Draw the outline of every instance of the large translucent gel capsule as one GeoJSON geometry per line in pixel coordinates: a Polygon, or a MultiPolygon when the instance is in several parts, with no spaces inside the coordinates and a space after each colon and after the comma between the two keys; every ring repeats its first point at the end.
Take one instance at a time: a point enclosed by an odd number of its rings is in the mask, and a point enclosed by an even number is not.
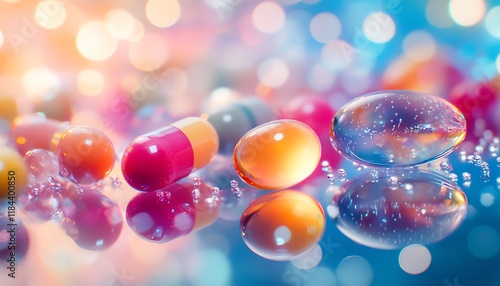
{"type": "Polygon", "coordinates": [[[240,222],[240,226],[242,237],[247,246],[254,252],[260,256],[271,260],[280,261],[289,260],[313,248],[320,240],[324,232],[325,226],[325,216],[322,207],[316,200],[302,192],[291,190],[283,190],[266,194],[252,201],[242,214],[240,222]]]}
{"type": "Polygon", "coordinates": [[[425,245],[441,240],[453,232],[461,222],[466,214],[467,200],[461,189],[446,177],[435,173],[414,170],[391,174],[385,173],[375,178],[370,174],[366,174],[356,177],[342,186],[340,192],[335,195],[328,212],[341,232],[354,241],[363,245],[380,249],[395,249],[416,243],[425,245]]]}
{"type": "Polygon", "coordinates": [[[396,90],[375,92],[357,98],[345,105],[334,117],[331,126],[331,138],[332,144],[336,150],[350,160],[366,165],[381,166],[406,166],[426,163],[449,154],[462,142],[466,134],[466,123],[463,115],[457,108],[442,98],[417,92],[396,90]]]}
{"type": "Polygon", "coordinates": [[[321,154],[321,147],[319,139],[315,132],[307,125],[301,122],[294,120],[275,120],[259,126],[251,130],[243,136],[237,144],[234,150],[233,161],[236,171],[243,181],[252,186],[260,189],[275,190],[287,188],[299,183],[312,174],[319,162],[321,154]]]}

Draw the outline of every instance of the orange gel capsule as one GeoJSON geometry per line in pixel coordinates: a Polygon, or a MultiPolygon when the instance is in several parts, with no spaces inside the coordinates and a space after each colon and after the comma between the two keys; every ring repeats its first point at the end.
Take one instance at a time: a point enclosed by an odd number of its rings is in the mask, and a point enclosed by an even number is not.
{"type": "Polygon", "coordinates": [[[239,176],[248,184],[261,189],[275,190],[287,188],[296,184],[307,178],[315,169],[319,162],[321,154],[321,147],[319,139],[315,132],[307,125],[301,122],[294,120],[276,120],[259,126],[251,130],[241,138],[234,150],[233,161],[236,170],[239,176]]]}

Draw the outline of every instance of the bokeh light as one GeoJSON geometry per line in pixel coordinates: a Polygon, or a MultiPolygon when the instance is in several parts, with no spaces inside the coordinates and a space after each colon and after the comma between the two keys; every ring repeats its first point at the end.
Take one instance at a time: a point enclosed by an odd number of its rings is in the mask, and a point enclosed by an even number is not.
{"type": "Polygon", "coordinates": [[[337,268],[337,278],[341,285],[348,286],[366,286],[371,285],[373,278],[373,271],[371,266],[369,262],[364,258],[360,256],[355,255],[353,256],[349,256],[343,259],[339,264],[337,268]]]}
{"type": "Polygon", "coordinates": [[[393,19],[387,14],[383,12],[376,12],[372,13],[366,17],[363,23],[363,32],[366,37],[371,41],[375,43],[385,43],[389,41],[394,37],[396,30],[396,26],[393,19]]]}
{"type": "Polygon", "coordinates": [[[0,29],[0,49],[3,45],[4,41],[4,36],[2,31],[0,29]]]}
{"type": "Polygon", "coordinates": [[[105,81],[103,75],[99,71],[92,69],[85,69],[80,72],[77,77],[77,87],[80,92],[86,95],[91,96],[95,96],[102,92],[104,88],[105,81]]]}
{"type": "Polygon", "coordinates": [[[58,76],[51,70],[45,67],[36,67],[27,71],[24,75],[22,80],[23,84],[23,89],[25,93],[30,99],[34,101],[38,101],[42,99],[48,100],[56,95],[61,89],[61,82],[58,76]]]}
{"type": "Polygon", "coordinates": [[[86,58],[93,61],[102,61],[111,57],[115,52],[118,45],[117,40],[109,34],[106,24],[101,21],[95,20],[86,23],[81,27],[77,34],[76,43],[78,51],[86,58]]]}
{"type": "Polygon", "coordinates": [[[281,6],[274,2],[263,2],[258,4],[253,11],[252,16],[253,23],[258,30],[264,33],[270,34],[275,33],[281,30],[285,23],[285,12],[281,6]]]}
{"type": "Polygon", "coordinates": [[[131,33],[127,38],[126,40],[130,42],[136,42],[140,40],[144,36],[145,30],[143,23],[136,19],[134,22],[134,29],[131,33]]]}
{"type": "Polygon", "coordinates": [[[448,12],[449,0],[433,0],[427,2],[426,9],[426,17],[430,24],[436,27],[441,28],[445,28],[449,27],[453,25],[453,21],[450,16],[448,12]]]}
{"type": "Polygon", "coordinates": [[[399,264],[401,268],[407,273],[412,274],[419,274],[427,270],[431,263],[431,254],[427,248],[423,245],[413,244],[415,245],[410,245],[402,249],[399,256],[399,264]]]}
{"type": "Polygon", "coordinates": [[[486,9],[486,3],[482,0],[450,0],[449,5],[449,12],[453,21],[457,24],[461,26],[473,26],[481,21],[485,13],[486,9]]]}
{"type": "Polygon", "coordinates": [[[315,268],[321,261],[323,257],[323,254],[322,250],[320,246],[316,244],[314,247],[307,251],[297,256],[291,260],[291,263],[296,267],[300,269],[307,270],[309,270],[315,268]]]}
{"type": "Polygon", "coordinates": [[[490,258],[496,255],[500,248],[500,237],[498,233],[495,229],[490,226],[486,225],[480,225],[473,228],[470,232],[467,238],[468,248],[469,250],[475,257],[485,259],[490,258]]]}
{"type": "Polygon", "coordinates": [[[320,91],[320,92],[325,91],[331,88],[335,82],[336,76],[334,72],[323,63],[318,63],[311,68],[308,75],[308,82],[310,86],[313,90],[320,91]]]}
{"type": "Polygon", "coordinates": [[[331,13],[320,13],[313,17],[310,23],[310,31],[313,38],[317,41],[321,43],[326,43],[331,40],[338,38],[340,36],[342,27],[341,28],[341,23],[337,16],[331,13]]]}
{"type": "Polygon", "coordinates": [[[429,60],[435,56],[437,50],[437,46],[435,41],[433,37],[428,33],[424,31],[413,31],[404,38],[403,45],[403,49],[405,56],[414,61],[420,62],[424,62],[429,60]]]}
{"type": "Polygon", "coordinates": [[[497,6],[488,11],[485,20],[485,25],[488,32],[493,36],[497,38],[500,38],[500,6],[497,6]]]}
{"type": "Polygon", "coordinates": [[[289,76],[289,69],[287,65],[283,60],[276,58],[272,58],[266,60],[260,64],[257,70],[257,74],[260,81],[262,83],[269,87],[273,88],[277,88],[283,85],[287,80],[289,76]]]}
{"type": "Polygon", "coordinates": [[[127,11],[123,9],[113,9],[107,13],[106,18],[106,23],[108,31],[111,35],[117,39],[127,39],[131,36],[135,29],[135,25],[136,21],[132,15],[127,11]]]}
{"type": "Polygon", "coordinates": [[[163,65],[168,58],[169,54],[168,44],[165,39],[157,35],[148,33],[146,34],[138,41],[130,44],[128,56],[131,64],[136,68],[143,71],[152,71],[157,69],[163,65]]]}
{"type": "Polygon", "coordinates": [[[500,54],[499,54],[496,59],[496,67],[498,72],[500,73],[500,54]]]}
{"type": "Polygon", "coordinates": [[[178,21],[181,15],[181,8],[180,3],[176,0],[148,0],[148,1],[145,7],[145,12],[148,20],[154,25],[161,28],[164,28],[172,26],[178,21]]]}
{"type": "Polygon", "coordinates": [[[65,22],[67,14],[66,9],[64,5],[61,1],[55,0],[44,0],[39,2],[35,10],[34,18],[37,24],[41,27],[48,29],[55,29],[61,26],[65,22]]]}

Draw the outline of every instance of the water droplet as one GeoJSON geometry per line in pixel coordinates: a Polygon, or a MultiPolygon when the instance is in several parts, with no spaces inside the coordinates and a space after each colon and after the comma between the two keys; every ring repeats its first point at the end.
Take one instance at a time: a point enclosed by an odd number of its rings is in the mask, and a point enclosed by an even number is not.
{"type": "Polygon", "coordinates": [[[242,192],[238,186],[238,182],[235,180],[231,180],[230,184],[231,186],[231,191],[233,194],[235,198],[240,198],[242,196],[242,192]]]}
{"type": "Polygon", "coordinates": [[[471,183],[471,181],[472,177],[470,173],[466,172],[463,172],[462,175],[463,183],[464,187],[470,187],[471,183]]]}
{"type": "Polygon", "coordinates": [[[458,175],[454,173],[450,173],[449,176],[450,180],[453,182],[457,182],[458,180],[458,175]]]}
{"type": "Polygon", "coordinates": [[[332,173],[333,171],[333,170],[329,162],[327,161],[323,161],[321,165],[322,165],[322,171],[328,174],[328,173],[332,173]]]}
{"type": "Polygon", "coordinates": [[[342,169],[338,169],[337,172],[339,174],[339,178],[340,182],[344,182],[346,181],[346,177],[347,175],[345,170],[341,168],[342,169]]]}
{"type": "Polygon", "coordinates": [[[345,105],[335,116],[331,125],[332,144],[336,150],[352,161],[373,166],[406,166],[425,163],[447,155],[457,147],[465,138],[466,130],[465,119],[459,110],[442,98],[421,93],[408,91],[384,91],[369,94],[359,97],[345,105]],[[365,128],[370,128],[370,136],[364,132],[365,128]],[[432,111],[428,107],[435,107],[432,111]]]}
{"type": "Polygon", "coordinates": [[[51,177],[56,177],[59,172],[59,165],[58,161],[56,157],[52,152],[42,149],[34,149],[27,152],[24,157],[24,160],[29,169],[29,184],[34,184],[38,183],[45,182],[51,177]]]}
{"type": "Polygon", "coordinates": [[[467,158],[467,155],[465,151],[463,150],[461,151],[460,152],[460,160],[463,162],[465,162],[467,158]]]}
{"type": "Polygon", "coordinates": [[[212,198],[215,200],[219,200],[220,194],[220,189],[217,187],[212,187],[211,190],[212,198]]]}
{"type": "Polygon", "coordinates": [[[452,169],[449,163],[445,161],[444,161],[440,163],[440,167],[441,171],[445,173],[449,173],[452,169]]]}
{"type": "Polygon", "coordinates": [[[391,176],[387,179],[389,187],[391,190],[395,190],[399,188],[398,179],[396,176],[391,176]]]}
{"type": "Polygon", "coordinates": [[[335,182],[335,176],[333,174],[329,174],[328,173],[327,178],[329,182],[329,183],[333,185],[335,182]]]}
{"type": "Polygon", "coordinates": [[[467,207],[467,200],[465,194],[447,178],[439,173],[431,172],[402,170],[398,177],[401,188],[396,191],[391,189],[390,174],[383,174],[378,181],[372,181],[370,174],[365,174],[355,177],[341,187],[341,192],[335,195],[332,202],[338,209],[339,214],[334,220],[339,230],[355,242],[374,248],[385,249],[391,249],[400,248],[413,243],[429,244],[441,240],[455,230],[465,216],[467,207]]]}

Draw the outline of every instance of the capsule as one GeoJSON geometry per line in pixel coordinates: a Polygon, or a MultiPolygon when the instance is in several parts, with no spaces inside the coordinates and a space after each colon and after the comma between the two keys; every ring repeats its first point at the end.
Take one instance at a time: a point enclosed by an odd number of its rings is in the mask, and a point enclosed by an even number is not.
{"type": "Polygon", "coordinates": [[[260,125],[276,119],[274,114],[269,105],[257,97],[248,97],[240,101],[233,103],[222,109],[214,113],[209,115],[207,121],[214,126],[220,141],[219,154],[231,155],[238,141],[248,131],[260,125]]]}
{"type": "Polygon", "coordinates": [[[23,155],[30,150],[39,149],[43,149],[51,151],[57,155],[60,167],[60,173],[71,181],[81,185],[92,185],[98,182],[107,176],[113,167],[115,160],[115,153],[113,144],[105,134],[100,130],[92,127],[80,126],[75,126],[65,122],[48,119],[40,115],[31,115],[33,116],[21,117],[15,119],[13,127],[13,133],[19,153],[23,155]]]}
{"type": "Polygon", "coordinates": [[[140,191],[154,191],[162,188],[178,180],[187,176],[192,172],[208,164],[218,151],[219,141],[216,131],[212,125],[205,120],[194,117],[188,117],[172,124],[155,130],[149,133],[140,136],[134,139],[128,146],[123,155],[121,167],[125,179],[131,187],[140,191]]]}

